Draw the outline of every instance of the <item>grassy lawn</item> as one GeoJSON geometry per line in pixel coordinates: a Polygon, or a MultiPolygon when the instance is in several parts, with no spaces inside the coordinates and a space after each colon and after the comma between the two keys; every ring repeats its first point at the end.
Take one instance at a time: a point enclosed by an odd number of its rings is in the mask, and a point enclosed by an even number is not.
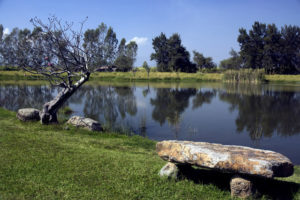
{"type": "MultiPolygon", "coordinates": [[[[128,136],[112,133],[97,133],[71,127],[69,130],[65,130],[63,125],[55,125],[43,126],[36,122],[25,123],[17,120],[14,113],[0,108],[0,199],[129,199],[230,199],[229,183],[230,175],[212,172],[207,170],[199,169],[199,177],[177,181],[160,178],[157,174],[165,162],[158,157],[155,151],[155,142],[138,136],[128,136]]],[[[299,198],[300,171],[297,166],[295,175],[282,181],[273,181],[270,186],[272,190],[285,187],[283,194],[292,198],[299,198]]],[[[267,198],[273,195],[270,191],[266,190],[263,197],[267,198]]]]}
{"type": "Polygon", "coordinates": [[[178,72],[180,73],[172,72],[152,72],[149,74],[149,78],[148,79],[147,73],[142,71],[139,71],[134,74],[133,72],[101,72],[95,73],[92,75],[92,79],[109,80],[127,80],[156,81],[221,81],[223,76],[222,74],[216,73],[188,73],[178,72]]]}
{"type": "Polygon", "coordinates": [[[274,74],[276,75],[265,75],[265,79],[270,82],[300,82],[300,75],[282,75],[276,74],[278,75],[274,74]]]}
{"type": "MultiPolygon", "coordinates": [[[[204,81],[223,81],[224,73],[188,73],[178,72],[180,73],[172,72],[150,72],[149,79],[145,71],[139,71],[134,74],[133,72],[96,72],[91,75],[91,80],[100,80],[123,81],[150,81],[154,82],[169,81],[181,81],[185,82],[204,81]]],[[[40,75],[33,75],[27,72],[19,71],[0,71],[0,80],[42,80],[45,78],[40,75]]],[[[300,75],[282,75],[276,74],[274,75],[265,75],[264,80],[271,82],[300,82],[300,75]]]]}

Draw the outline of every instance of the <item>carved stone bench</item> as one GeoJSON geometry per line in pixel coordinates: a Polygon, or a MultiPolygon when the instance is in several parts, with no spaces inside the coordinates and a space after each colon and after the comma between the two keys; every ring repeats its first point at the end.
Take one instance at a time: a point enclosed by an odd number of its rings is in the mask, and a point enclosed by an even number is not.
{"type": "Polygon", "coordinates": [[[157,142],[156,148],[158,155],[164,160],[169,161],[161,170],[159,174],[162,176],[177,178],[180,171],[180,166],[191,165],[218,170],[226,172],[230,172],[235,174],[230,181],[231,195],[244,198],[252,195],[254,191],[254,187],[251,181],[241,177],[240,175],[258,176],[267,178],[280,177],[287,177],[292,175],[294,170],[292,162],[286,157],[281,154],[272,151],[256,149],[247,147],[230,145],[226,145],[202,142],[180,141],[173,140],[169,141],[157,142]]]}

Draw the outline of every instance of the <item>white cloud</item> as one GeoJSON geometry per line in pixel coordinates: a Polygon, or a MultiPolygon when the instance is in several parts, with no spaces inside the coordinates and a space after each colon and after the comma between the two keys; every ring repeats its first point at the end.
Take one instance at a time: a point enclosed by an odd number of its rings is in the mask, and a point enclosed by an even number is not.
{"type": "Polygon", "coordinates": [[[149,40],[148,39],[147,37],[135,37],[133,38],[129,41],[134,41],[138,44],[136,45],[142,45],[147,44],[145,43],[149,40]]]}
{"type": "Polygon", "coordinates": [[[8,35],[10,32],[8,28],[5,28],[3,32],[4,35],[8,35]]]}

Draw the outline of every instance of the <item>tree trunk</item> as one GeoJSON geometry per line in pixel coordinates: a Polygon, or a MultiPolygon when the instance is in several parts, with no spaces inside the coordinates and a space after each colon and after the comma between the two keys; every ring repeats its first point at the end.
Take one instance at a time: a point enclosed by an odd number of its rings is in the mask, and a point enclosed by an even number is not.
{"type": "Polygon", "coordinates": [[[40,114],[41,122],[42,124],[57,123],[58,123],[57,114],[57,112],[69,98],[70,97],[71,97],[73,93],[83,85],[89,78],[89,73],[88,73],[73,85],[71,87],[65,88],[52,100],[48,102],[43,105],[43,108],[40,114]]]}

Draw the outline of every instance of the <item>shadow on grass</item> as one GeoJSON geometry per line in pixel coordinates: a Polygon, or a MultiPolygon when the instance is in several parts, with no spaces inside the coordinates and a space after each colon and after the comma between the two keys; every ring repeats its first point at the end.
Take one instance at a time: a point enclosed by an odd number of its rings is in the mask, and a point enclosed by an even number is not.
{"type": "MultiPolygon", "coordinates": [[[[260,198],[264,195],[268,199],[283,199],[285,200],[294,199],[293,197],[300,189],[300,184],[272,179],[242,175],[241,176],[251,180],[257,191],[254,198],[260,198]]],[[[230,190],[230,181],[232,177],[237,174],[229,173],[223,173],[223,172],[206,169],[198,168],[193,168],[189,166],[181,166],[180,169],[181,174],[181,178],[186,178],[192,181],[197,184],[212,184],[216,186],[222,190],[230,190]]]]}

